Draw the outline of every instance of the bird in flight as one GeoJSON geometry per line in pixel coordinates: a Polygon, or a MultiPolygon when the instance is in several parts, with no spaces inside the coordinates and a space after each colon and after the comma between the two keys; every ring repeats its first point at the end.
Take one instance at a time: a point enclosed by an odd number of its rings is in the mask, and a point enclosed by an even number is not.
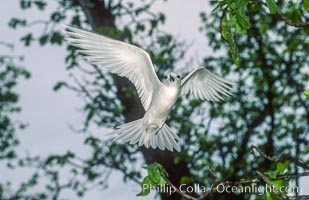
{"type": "Polygon", "coordinates": [[[106,69],[111,73],[117,74],[119,76],[128,78],[136,87],[138,95],[145,110],[143,118],[118,126],[115,131],[111,133],[115,141],[126,143],[143,145],[147,148],[151,147],[154,149],[158,148],[162,150],[167,149],[171,151],[175,149],[180,152],[179,138],[165,122],[169,112],[175,103],[178,97],[183,96],[189,93],[194,97],[202,100],[215,101],[223,100],[223,96],[233,95],[231,93],[233,83],[224,79],[204,68],[197,68],[183,78],[178,74],[174,72],[167,74],[167,78],[161,82],[157,76],[149,54],[144,50],[136,46],[91,32],[68,26],[66,26],[66,37],[70,44],[81,49],[79,51],[86,55],[86,58],[93,63],[106,69]]]}

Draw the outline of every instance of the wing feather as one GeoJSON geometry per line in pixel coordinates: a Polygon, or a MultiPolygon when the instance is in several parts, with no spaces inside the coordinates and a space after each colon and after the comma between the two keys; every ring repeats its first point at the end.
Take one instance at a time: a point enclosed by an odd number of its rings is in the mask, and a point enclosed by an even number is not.
{"type": "Polygon", "coordinates": [[[133,45],[123,42],[115,40],[87,31],[67,26],[66,29],[67,40],[74,46],[78,47],[82,53],[86,54],[86,58],[90,60],[92,63],[103,67],[110,72],[129,79],[135,86],[145,110],[147,110],[151,102],[154,92],[159,89],[160,82],[156,74],[151,60],[149,54],[142,49],[133,45]]]}
{"type": "Polygon", "coordinates": [[[202,100],[204,100],[215,101],[224,100],[223,96],[229,96],[233,94],[231,92],[233,83],[224,79],[217,75],[212,73],[208,70],[204,68],[197,68],[199,69],[194,70],[190,73],[182,80],[181,87],[181,95],[191,94],[194,98],[198,98],[202,100]]]}

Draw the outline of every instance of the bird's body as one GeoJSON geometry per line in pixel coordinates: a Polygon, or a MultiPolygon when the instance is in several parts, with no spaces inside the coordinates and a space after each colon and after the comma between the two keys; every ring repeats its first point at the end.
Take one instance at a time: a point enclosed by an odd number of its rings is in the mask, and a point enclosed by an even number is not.
{"type": "Polygon", "coordinates": [[[165,123],[167,117],[178,97],[189,93],[194,97],[203,100],[217,101],[221,99],[224,94],[226,96],[231,95],[230,91],[232,82],[227,81],[204,68],[199,68],[186,75],[182,80],[179,74],[173,72],[168,74],[167,79],[161,82],[156,75],[152,62],[148,53],[142,49],[133,45],[123,42],[111,39],[94,33],[71,27],[67,27],[68,40],[73,45],[80,48],[80,51],[94,64],[101,66],[111,72],[120,76],[128,78],[135,86],[144,108],[145,112],[143,118],[118,126],[115,131],[111,133],[116,141],[124,143],[128,141],[131,145],[137,143],[141,146],[163,149],[167,149],[173,152],[173,149],[180,151],[179,138],[165,123]]]}
{"type": "Polygon", "coordinates": [[[156,96],[153,96],[150,105],[143,118],[143,123],[144,123],[146,127],[155,127],[158,129],[160,129],[164,123],[172,107],[175,103],[180,93],[180,83],[178,84],[172,84],[164,83],[160,85],[160,86],[156,96]]]}

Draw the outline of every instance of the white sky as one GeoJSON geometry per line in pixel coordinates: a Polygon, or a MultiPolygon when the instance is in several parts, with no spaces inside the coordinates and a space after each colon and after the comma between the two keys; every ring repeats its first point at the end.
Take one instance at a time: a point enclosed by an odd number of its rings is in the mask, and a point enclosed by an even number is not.
{"type": "MultiPolygon", "coordinates": [[[[43,29],[40,25],[27,29],[11,30],[7,28],[7,23],[12,15],[19,17],[25,17],[29,19],[44,18],[48,17],[48,12],[38,12],[33,10],[24,12],[19,9],[19,0],[2,0],[0,3],[0,32],[2,41],[11,42],[16,45],[15,49],[13,53],[19,55],[25,55],[26,60],[23,64],[32,74],[32,79],[25,81],[19,81],[18,92],[21,96],[20,100],[20,104],[24,111],[17,116],[21,121],[29,123],[29,127],[24,131],[18,133],[22,144],[19,152],[29,152],[33,155],[47,155],[50,153],[61,153],[70,149],[82,156],[88,153],[83,145],[84,136],[74,133],[69,129],[68,124],[76,126],[82,123],[82,115],[77,110],[82,104],[81,100],[72,92],[64,90],[55,93],[51,89],[58,80],[68,80],[68,75],[64,63],[65,47],[52,47],[50,46],[42,48],[37,45],[33,45],[29,48],[24,48],[18,41],[21,35],[35,28],[38,32],[43,29]]],[[[200,0],[191,1],[185,0],[171,0],[164,3],[160,1],[155,4],[153,8],[154,11],[163,11],[167,16],[167,20],[164,29],[190,42],[194,42],[189,54],[194,56],[197,61],[199,59],[210,52],[205,37],[197,31],[200,25],[199,12],[207,9],[206,0],[200,0]]],[[[108,197],[111,199],[152,199],[152,197],[142,198],[135,197],[136,191],[132,191],[133,183],[124,184],[120,173],[113,173],[109,183],[109,189],[102,192],[98,191],[94,191],[90,194],[86,195],[85,199],[98,200],[108,197]]],[[[7,172],[4,174],[0,173],[0,179],[19,180],[28,176],[23,172],[7,172]]],[[[11,51],[0,46],[0,53],[4,52],[11,53],[11,51]]],[[[105,130],[93,130],[93,134],[103,134],[105,130]]],[[[73,194],[65,193],[63,197],[69,197],[73,194]]]]}

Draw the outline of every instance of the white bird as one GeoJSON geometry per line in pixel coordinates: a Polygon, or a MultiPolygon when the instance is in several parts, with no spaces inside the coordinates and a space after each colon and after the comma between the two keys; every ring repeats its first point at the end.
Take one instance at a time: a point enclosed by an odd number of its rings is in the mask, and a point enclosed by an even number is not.
{"type": "Polygon", "coordinates": [[[180,151],[179,137],[164,123],[171,109],[175,103],[178,97],[191,93],[194,98],[198,98],[202,100],[217,101],[221,99],[225,96],[232,95],[230,91],[233,83],[224,79],[204,68],[199,68],[194,70],[182,79],[179,74],[172,72],[167,75],[167,79],[162,82],[158,79],[150,57],[148,53],[139,47],[123,42],[108,38],[101,35],[72,27],[66,26],[66,30],[67,40],[73,45],[79,48],[91,62],[106,69],[110,72],[129,79],[135,86],[145,111],[143,118],[118,126],[112,134],[114,136],[114,140],[123,143],[128,142],[131,144],[136,144],[143,145],[147,148],[151,147],[155,149],[158,148],[162,150],[167,149],[171,151],[174,149],[180,151]]]}

